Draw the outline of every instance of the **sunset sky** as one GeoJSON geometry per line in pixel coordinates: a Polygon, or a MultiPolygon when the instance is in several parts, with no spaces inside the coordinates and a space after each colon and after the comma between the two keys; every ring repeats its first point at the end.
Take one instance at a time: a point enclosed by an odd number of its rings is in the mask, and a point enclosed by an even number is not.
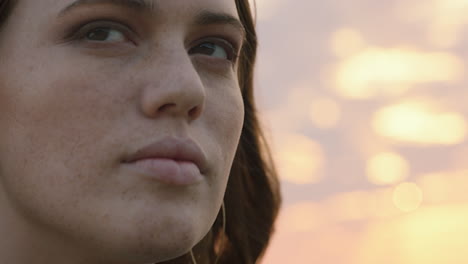
{"type": "Polygon", "coordinates": [[[270,139],[281,178],[284,202],[273,239],[262,264],[468,264],[468,165],[468,80],[465,76],[468,47],[468,0],[393,0],[387,1],[353,0],[301,1],[257,0],[258,28],[260,43],[256,84],[256,97],[264,126],[270,139]]]}

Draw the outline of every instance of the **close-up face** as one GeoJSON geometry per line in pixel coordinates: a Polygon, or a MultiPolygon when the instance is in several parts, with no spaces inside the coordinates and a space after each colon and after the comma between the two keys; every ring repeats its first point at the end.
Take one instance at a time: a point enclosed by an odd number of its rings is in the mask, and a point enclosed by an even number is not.
{"type": "MultiPolygon", "coordinates": [[[[56,246],[70,259],[80,260],[84,263],[151,263],[173,259],[186,253],[206,235],[219,213],[244,120],[244,108],[237,75],[237,59],[244,37],[234,0],[106,1],[102,0],[19,0],[0,33],[0,211],[2,224],[29,232],[56,246]]],[[[69,263],[65,257],[60,263],[69,263]]]]}

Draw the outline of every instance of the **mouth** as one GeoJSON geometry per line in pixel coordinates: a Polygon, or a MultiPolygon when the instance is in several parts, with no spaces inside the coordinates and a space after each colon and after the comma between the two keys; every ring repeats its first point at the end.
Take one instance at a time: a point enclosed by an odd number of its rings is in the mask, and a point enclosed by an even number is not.
{"type": "Polygon", "coordinates": [[[133,154],[124,159],[123,164],[137,174],[153,179],[165,184],[185,186],[198,183],[204,179],[204,174],[207,167],[207,159],[200,147],[193,141],[187,138],[183,138],[165,137],[138,150],[133,154]]]}
{"type": "Polygon", "coordinates": [[[185,186],[186,185],[192,185],[200,182],[204,178],[197,166],[193,162],[187,161],[179,161],[171,159],[157,158],[147,159],[125,164],[137,174],[144,176],[150,179],[156,180],[164,184],[185,186]]]}

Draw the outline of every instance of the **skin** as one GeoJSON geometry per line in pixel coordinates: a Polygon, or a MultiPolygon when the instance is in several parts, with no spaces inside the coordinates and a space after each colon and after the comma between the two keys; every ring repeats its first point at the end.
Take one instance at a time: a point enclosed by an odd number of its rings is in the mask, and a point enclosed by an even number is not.
{"type": "Polygon", "coordinates": [[[202,9],[229,14],[238,18],[234,0],[182,0],[158,1],[154,6],[156,14],[111,4],[102,4],[77,7],[58,17],[59,12],[73,1],[69,0],[20,0],[0,35],[0,202],[0,263],[70,264],[79,263],[87,264],[152,263],[168,260],[185,254],[207,234],[219,212],[241,131],[244,113],[241,93],[237,79],[236,63],[222,56],[225,48],[217,47],[217,53],[190,52],[197,40],[213,37],[229,39],[238,51],[242,43],[242,31],[230,25],[193,25],[193,19],[202,9]],[[124,169],[121,162],[123,158],[165,136],[189,137],[199,144],[208,159],[208,169],[203,180],[197,184],[181,187],[149,180],[124,169]],[[110,36],[101,41],[90,38],[88,32],[80,39],[67,39],[69,29],[93,19],[110,19],[126,22],[133,30],[112,31],[110,36]]]}

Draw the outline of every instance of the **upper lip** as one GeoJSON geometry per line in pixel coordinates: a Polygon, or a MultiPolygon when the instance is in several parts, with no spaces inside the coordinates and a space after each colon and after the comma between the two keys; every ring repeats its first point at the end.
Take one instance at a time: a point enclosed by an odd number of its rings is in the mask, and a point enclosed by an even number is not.
{"type": "Polygon", "coordinates": [[[192,162],[196,164],[202,174],[207,168],[207,160],[205,155],[200,147],[192,140],[188,138],[181,138],[167,137],[162,139],[148,145],[138,150],[123,160],[125,164],[135,162],[139,160],[149,159],[160,158],[172,159],[178,161],[188,161],[192,162]]]}

